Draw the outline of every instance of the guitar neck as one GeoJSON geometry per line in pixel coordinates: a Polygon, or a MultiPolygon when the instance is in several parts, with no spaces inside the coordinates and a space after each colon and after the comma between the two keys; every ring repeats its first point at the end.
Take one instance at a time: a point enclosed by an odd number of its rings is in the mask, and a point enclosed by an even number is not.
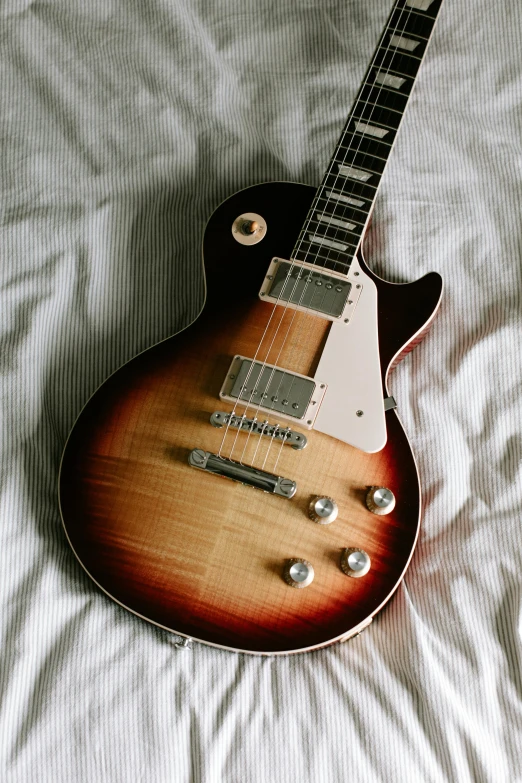
{"type": "Polygon", "coordinates": [[[383,174],[432,34],[443,0],[397,0],[394,6],[336,148],[300,233],[292,254],[292,258],[346,273],[363,237],[383,174]]]}

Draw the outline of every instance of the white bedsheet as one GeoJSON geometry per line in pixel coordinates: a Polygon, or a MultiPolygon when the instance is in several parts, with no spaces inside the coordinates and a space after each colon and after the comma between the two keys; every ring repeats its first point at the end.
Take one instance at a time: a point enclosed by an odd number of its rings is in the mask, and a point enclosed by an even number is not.
{"type": "Polygon", "coordinates": [[[367,246],[369,265],[389,280],[410,280],[434,268],[444,274],[446,286],[440,315],[426,341],[396,370],[391,386],[420,464],[426,508],[420,541],[409,572],[393,601],[357,640],[311,654],[271,659],[232,654],[200,645],[180,653],[168,634],[135,618],[97,591],[76,561],[62,533],[56,494],[57,470],[66,435],[84,401],[110,372],[143,348],[172,333],[196,313],[201,296],[200,241],[206,218],[221,200],[241,187],[270,179],[319,182],[392,4],[391,0],[294,0],[277,3],[188,0],[56,0],[27,2],[6,0],[1,4],[1,348],[2,440],[0,543],[1,625],[0,780],[10,783],[134,783],[411,782],[522,781],[521,572],[522,457],[520,291],[522,151],[521,0],[447,0],[382,185],[367,246]]]}

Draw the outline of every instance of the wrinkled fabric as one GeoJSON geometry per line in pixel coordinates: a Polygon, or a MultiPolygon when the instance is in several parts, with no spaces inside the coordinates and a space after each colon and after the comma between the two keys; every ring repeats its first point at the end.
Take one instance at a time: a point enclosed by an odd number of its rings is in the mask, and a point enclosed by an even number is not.
{"type": "Polygon", "coordinates": [[[61,452],[76,415],[97,386],[124,361],[188,323],[199,311],[204,291],[199,248],[206,220],[221,200],[242,187],[269,179],[319,184],[392,5],[390,0],[304,0],[262,4],[184,0],[8,2],[0,4],[1,74],[1,454],[0,541],[1,627],[0,778],[7,783],[64,782],[266,783],[270,781],[505,782],[522,781],[521,562],[522,435],[520,347],[522,136],[520,53],[522,9],[518,0],[446,0],[378,195],[365,253],[377,274],[395,282],[411,280],[435,268],[445,277],[441,310],[428,337],[396,370],[389,385],[417,457],[424,493],[424,522],[411,567],[393,600],[362,635],[348,643],[300,656],[269,658],[240,655],[200,645],[180,652],[173,636],[142,621],[112,602],[89,580],[69,548],[61,526],[56,487],[61,452]]]}

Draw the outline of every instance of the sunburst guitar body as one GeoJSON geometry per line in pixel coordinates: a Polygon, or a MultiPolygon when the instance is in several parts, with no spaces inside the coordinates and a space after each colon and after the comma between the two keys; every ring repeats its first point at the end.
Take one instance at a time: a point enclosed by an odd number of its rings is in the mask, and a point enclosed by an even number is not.
{"type": "Polygon", "coordinates": [[[205,304],[194,324],[146,351],[116,371],[97,391],[82,411],[65,446],[59,481],[60,506],[66,534],[79,561],[96,584],[115,601],[142,618],[186,638],[237,651],[266,654],[300,653],[350,638],[365,628],[397,589],[411,560],[420,527],[421,493],[414,457],[387,387],[388,371],[423,337],[441,301],[442,279],[434,272],[410,284],[392,285],[375,276],[366,265],[361,250],[381,179],[443,0],[396,0],[320,188],[276,181],[241,190],[220,205],[209,220],[204,237],[205,304]]]}
{"type": "MultiPolygon", "coordinates": [[[[183,636],[239,651],[273,654],[306,651],[348,638],[364,628],[397,588],[409,563],[418,536],[421,500],[416,464],[407,438],[393,407],[385,412],[387,436],[385,447],[369,454],[335,437],[273,413],[261,416],[255,404],[239,406],[220,397],[235,356],[252,358],[271,347],[269,360],[299,376],[314,378],[333,325],[313,314],[264,302],[258,293],[272,257],[290,258],[292,243],[310,208],[316,189],[292,183],[269,183],[242,190],[221,205],[209,221],[203,241],[207,297],[198,319],[183,331],[144,352],[114,373],[96,392],[81,413],[67,442],[60,472],[60,503],[66,533],[74,552],[92,579],[113,599],[142,618],[183,636]],[[238,243],[231,228],[238,215],[259,214],[268,228],[262,241],[252,245],[238,243]],[[216,455],[224,464],[245,465],[246,484],[189,463],[194,452],[216,455]],[[296,491],[291,498],[249,484],[265,474],[291,479],[296,491]],[[390,514],[373,513],[366,500],[372,487],[388,488],[396,501],[390,514]],[[213,413],[234,413],[258,421],[256,430],[211,425],[213,413]],[[338,515],[329,525],[312,519],[315,498],[333,499],[338,515]],[[348,549],[368,557],[370,569],[361,577],[346,567],[348,549]],[[292,448],[279,434],[288,431],[306,438],[306,448],[292,448]],[[313,580],[299,590],[299,563],[313,567],[313,580]],[[291,560],[299,561],[295,579],[289,578],[291,560]],[[266,420],[280,429],[258,433],[266,420]],[[277,313],[267,327],[273,309],[277,313]]],[[[360,278],[374,282],[377,291],[380,374],[383,400],[389,397],[386,382],[389,368],[419,340],[433,318],[441,296],[442,278],[434,272],[406,286],[387,283],[372,274],[359,254],[360,278]]]]}

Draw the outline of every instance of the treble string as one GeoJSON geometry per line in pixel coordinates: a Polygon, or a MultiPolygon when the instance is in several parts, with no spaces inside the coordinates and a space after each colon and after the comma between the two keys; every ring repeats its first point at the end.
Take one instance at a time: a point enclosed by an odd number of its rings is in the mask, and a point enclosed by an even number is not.
{"type": "MultiPolygon", "coordinates": [[[[244,384],[246,386],[255,366],[255,361],[260,351],[276,309],[285,291],[287,283],[291,278],[292,271],[295,266],[295,259],[291,259],[291,264],[288,276],[274,305],[268,322],[254,357],[250,365],[244,384]]],[[[280,319],[259,372],[258,379],[260,379],[267,364],[267,361],[289,305],[299,281],[299,275],[298,275],[289,298],[287,299],[280,319]]],[[[239,403],[247,404],[245,412],[241,418],[243,422],[246,418],[246,414],[252,405],[252,399],[256,390],[254,385],[247,401],[240,401],[239,395],[234,407],[234,409],[228,420],[227,425],[219,452],[220,456],[231,421],[239,403]]],[[[267,390],[270,386],[272,381],[284,346],[295,318],[297,310],[295,308],[278,353],[276,360],[273,364],[269,379],[266,385],[267,390]]],[[[311,281],[311,274],[307,274],[299,302],[298,301],[297,306],[301,305],[311,281]]],[[[330,255],[330,250],[326,250],[326,258],[334,263],[334,269],[339,265],[350,267],[348,264],[332,259],[330,255]]],[[[261,401],[257,406],[253,419],[254,423],[261,406],[273,411],[274,405],[264,405],[261,401]]],[[[296,253],[299,252],[306,230],[310,223],[310,216],[305,221],[306,228],[303,228],[303,237],[298,242],[296,253]]],[[[353,133],[344,157],[343,162],[344,164],[349,153],[354,151],[351,146],[352,142],[355,137],[355,133],[353,133]]],[[[368,98],[364,101],[358,100],[351,114],[351,117],[363,102],[364,108],[370,103],[368,98]]],[[[245,445],[243,449],[242,458],[245,452],[250,436],[254,430],[254,426],[248,427],[248,432],[245,445]]],[[[334,157],[325,176],[325,179],[331,175],[333,166],[338,162],[334,157]]],[[[285,378],[289,373],[283,371],[278,387],[274,396],[278,397],[278,391],[285,378]]],[[[382,47],[379,46],[368,71],[369,75],[375,64],[375,60],[382,47]]],[[[320,187],[314,202],[319,198],[326,185],[326,183],[320,187]]],[[[231,459],[240,429],[238,429],[230,454],[231,459]]],[[[272,437],[263,464],[265,464],[274,439],[272,437]]],[[[368,118],[368,122],[372,119],[375,108],[373,104],[368,118]]],[[[310,253],[310,248],[304,252],[304,261],[306,262],[310,253]]],[[[335,177],[334,185],[328,186],[334,188],[340,175],[338,172],[335,177]]],[[[295,381],[295,375],[291,374],[292,377],[290,391],[295,381]]],[[[389,24],[384,34],[390,33],[392,29],[389,24]]],[[[319,266],[315,263],[308,261],[312,268],[319,266]]],[[[391,36],[390,37],[390,42],[387,47],[386,53],[390,52],[391,36]]],[[[360,91],[369,83],[368,77],[360,91]]],[[[362,137],[355,153],[359,151],[362,141],[362,137]]],[[[381,85],[376,97],[378,98],[382,90],[381,85]]],[[[403,14],[402,9],[397,24],[398,25],[403,14]]],[[[312,236],[317,237],[317,229],[315,229],[312,236]]],[[[264,434],[260,433],[258,438],[261,440],[264,434]]],[[[390,65],[387,66],[386,73],[390,71],[390,65]]],[[[339,232],[334,228],[336,238],[339,232]]],[[[256,455],[259,447],[259,442],[255,452],[256,455]]],[[[394,29],[394,32],[398,29],[397,25],[394,29]]],[[[309,216],[313,211],[313,209],[309,211],[309,216]]],[[[323,296],[323,301],[326,294],[326,291],[323,296]]],[[[329,203],[328,197],[325,202],[329,203]]],[[[393,15],[396,9],[392,10],[393,15]]],[[[284,438],[281,444],[284,445],[284,438]]]]}
{"type": "MultiPolygon", "coordinates": [[[[296,314],[298,310],[294,310],[292,318],[288,327],[276,359],[268,382],[265,388],[269,388],[271,382],[273,378],[280,357],[288,336],[296,314]]],[[[403,16],[403,10],[402,8],[399,17],[394,28],[393,29],[389,23],[382,37],[383,38],[390,32],[390,39],[385,50],[385,55],[389,53],[391,49],[392,34],[397,31],[401,20],[403,16]]],[[[361,94],[364,88],[364,87],[368,85],[372,70],[375,66],[375,62],[379,52],[383,50],[383,46],[378,46],[371,64],[368,70],[368,75],[360,91],[361,94]]],[[[358,99],[350,115],[350,118],[347,124],[348,126],[353,115],[360,107],[363,103],[362,111],[370,104],[369,97],[364,100],[358,99]]],[[[302,237],[298,242],[298,243],[295,255],[299,252],[306,231],[306,227],[310,224],[311,217],[310,217],[314,210],[312,205],[312,209],[309,211],[309,215],[305,221],[305,226],[302,231],[302,237]]],[[[343,159],[341,165],[345,163],[350,152],[355,152],[351,145],[355,137],[355,133],[353,131],[343,159]]],[[[307,288],[311,281],[311,276],[309,273],[305,280],[305,284],[298,304],[301,304],[306,293],[307,288]]],[[[334,155],[323,181],[324,183],[327,177],[332,173],[333,166],[338,162],[336,159],[336,155],[334,155]]],[[[253,430],[249,429],[241,457],[242,460],[246,450],[248,442],[253,430]]],[[[326,256],[334,265],[334,271],[338,264],[337,260],[331,259],[330,250],[327,249],[326,256]]],[[[274,396],[277,396],[284,379],[284,377],[288,374],[284,372],[283,373],[274,396]]],[[[254,417],[254,421],[261,407],[268,408],[273,410],[274,406],[263,406],[261,402],[257,407],[254,417]]],[[[322,184],[317,195],[314,199],[314,203],[316,202],[325,188],[327,184],[322,184]]],[[[268,446],[263,465],[265,464],[273,442],[273,438],[268,446]]],[[[376,107],[372,105],[370,110],[370,114],[367,121],[371,121],[376,107]]],[[[362,142],[362,137],[361,135],[354,157],[359,152],[362,142]]],[[[375,100],[376,102],[379,98],[383,88],[381,84],[378,90],[375,100]]],[[[336,185],[340,175],[338,172],[335,177],[334,186],[330,185],[329,187],[334,188],[336,185]]],[[[304,253],[305,257],[303,261],[307,261],[307,258],[310,254],[310,249],[307,249],[304,253]]],[[[292,379],[290,389],[291,390],[295,381],[295,375],[292,375],[292,379]]],[[[390,70],[391,60],[386,69],[386,76],[390,70]]],[[[248,404],[248,408],[250,404],[254,390],[253,388],[248,404]]],[[[277,465],[282,450],[280,448],[276,464],[277,465]]],[[[317,237],[317,227],[312,235],[317,237]]],[[[272,343],[267,354],[268,358],[273,342],[272,343]]],[[[338,238],[338,232],[336,229],[335,233],[335,237],[338,238]]],[[[326,295],[326,289],[323,295],[323,302],[326,295]]],[[[255,452],[256,455],[259,447],[259,442],[255,452]]],[[[394,8],[391,15],[392,17],[396,9],[394,8]]],[[[262,435],[260,434],[258,439],[262,440],[262,435]]],[[[318,266],[314,262],[311,266],[318,266]]],[[[288,304],[287,304],[284,311],[286,311],[288,304]]],[[[264,367],[266,363],[266,358],[263,366],[264,367]]],[[[409,13],[406,22],[406,24],[408,19],[410,14],[409,13]]],[[[284,439],[281,445],[284,445],[284,439]]],[[[327,204],[330,202],[326,199],[327,204]]],[[[343,140],[344,134],[341,138],[343,140]]]]}
{"type": "MultiPolygon", "coordinates": [[[[361,148],[363,137],[362,133],[358,142],[357,149],[351,146],[356,137],[356,131],[352,131],[352,135],[349,139],[344,156],[339,166],[338,172],[334,181],[334,184],[328,187],[332,190],[336,187],[340,175],[341,167],[344,163],[352,152],[354,160],[361,148]]],[[[318,201],[321,193],[326,187],[325,183],[327,178],[332,172],[334,164],[338,163],[337,159],[337,154],[334,154],[320,187],[318,194],[315,198],[311,208],[305,221],[305,225],[308,227],[311,221],[311,216],[314,211],[314,203],[318,201]]],[[[387,26],[381,38],[384,39],[389,32],[390,38],[384,51],[385,56],[390,52],[393,47],[391,45],[393,34],[397,32],[402,19],[405,6],[401,10],[394,28],[392,28],[390,22],[387,26]]],[[[368,75],[359,91],[359,95],[363,92],[364,88],[370,84],[369,80],[372,75],[372,71],[375,67],[376,58],[383,47],[379,45],[376,51],[370,67],[368,69],[368,75]]],[[[370,110],[370,114],[367,121],[369,123],[373,116],[377,104],[384,86],[381,82],[379,86],[377,94],[375,98],[375,102],[370,110]]],[[[348,127],[353,116],[360,107],[363,102],[358,98],[350,114],[350,118],[347,123],[346,127],[348,127]]],[[[330,250],[327,246],[326,251],[326,260],[331,261],[334,265],[334,269],[336,272],[337,260],[331,258],[330,250]]],[[[272,470],[276,470],[282,452],[283,441],[272,470]]],[[[298,242],[297,254],[303,241],[306,229],[304,226],[302,230],[302,235],[298,242]]],[[[392,61],[390,57],[390,61],[386,69],[380,69],[385,71],[385,77],[390,73],[392,61]]],[[[405,20],[404,27],[406,26],[411,16],[411,9],[409,9],[405,20]]],[[[369,97],[367,97],[362,108],[361,115],[369,104],[369,97]]],[[[345,237],[339,237],[339,231],[335,229],[334,239],[341,239],[345,237]]],[[[321,306],[323,305],[326,295],[326,289],[322,296],[321,306]]],[[[358,244],[358,247],[364,238],[364,228],[358,244]]],[[[310,251],[309,247],[304,253],[305,261],[310,251]]],[[[390,21],[397,9],[395,7],[390,14],[390,21]]],[[[354,195],[359,195],[354,192],[352,182],[352,189],[348,192],[354,195]]],[[[343,131],[340,142],[344,141],[345,131],[343,131]]],[[[326,197],[327,210],[331,201],[326,197]]],[[[343,208],[343,217],[346,217],[346,208],[343,208]]],[[[317,236],[317,227],[314,232],[313,237],[317,236]]],[[[357,246],[353,255],[356,255],[358,248],[357,246]]],[[[265,457],[265,463],[268,456],[268,451],[265,457]]],[[[373,84],[376,83],[374,78],[373,84]]]]}

